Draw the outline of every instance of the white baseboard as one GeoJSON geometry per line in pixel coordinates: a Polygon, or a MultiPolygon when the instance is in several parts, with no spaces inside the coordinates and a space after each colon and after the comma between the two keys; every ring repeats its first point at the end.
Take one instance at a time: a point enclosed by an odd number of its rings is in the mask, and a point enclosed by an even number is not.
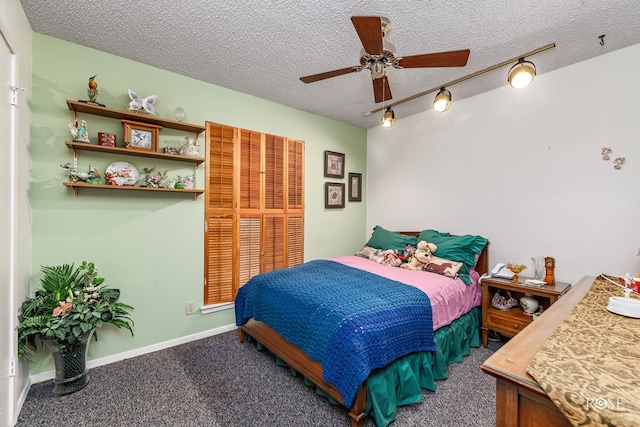
{"type": "Polygon", "coordinates": [[[9,425],[13,426],[17,424],[18,418],[23,406],[26,399],[32,383],[30,378],[28,378],[22,389],[19,394],[14,412],[14,418],[12,421],[13,423],[9,425]]]}
{"type": "MultiPolygon", "coordinates": [[[[235,324],[230,324],[225,326],[178,338],[125,352],[88,361],[87,366],[88,369],[113,363],[130,358],[136,357],[145,354],[150,353],[186,343],[238,329],[235,324]]],[[[29,385],[49,380],[54,378],[55,372],[52,370],[29,376],[30,384],[29,385]]],[[[26,387],[25,398],[30,387],[26,387]]]]}

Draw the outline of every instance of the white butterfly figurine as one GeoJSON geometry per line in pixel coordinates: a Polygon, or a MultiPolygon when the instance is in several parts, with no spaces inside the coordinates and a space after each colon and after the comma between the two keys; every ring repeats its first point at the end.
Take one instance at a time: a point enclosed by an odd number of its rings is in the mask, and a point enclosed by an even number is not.
{"type": "Polygon", "coordinates": [[[132,101],[129,104],[129,110],[134,111],[139,111],[144,110],[144,112],[155,115],[154,105],[158,99],[158,95],[153,95],[143,98],[140,97],[137,93],[130,89],[128,89],[129,96],[132,101]]]}

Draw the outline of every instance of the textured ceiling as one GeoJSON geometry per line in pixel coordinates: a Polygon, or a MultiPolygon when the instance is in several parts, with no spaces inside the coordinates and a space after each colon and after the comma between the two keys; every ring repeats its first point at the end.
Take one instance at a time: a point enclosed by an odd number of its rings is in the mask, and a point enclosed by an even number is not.
{"type": "MultiPolygon", "coordinates": [[[[357,0],[236,0],[227,2],[204,0],[82,0],[20,0],[34,31],[113,54],[296,108],[367,128],[379,125],[379,113],[366,117],[361,113],[382,107],[374,102],[371,78],[367,70],[308,84],[302,83],[298,77],[358,65],[361,44],[349,17],[355,15],[387,16],[391,22],[389,41],[395,44],[398,56],[404,56],[469,48],[471,52],[466,68],[390,69],[388,75],[394,102],[462,77],[550,43],[557,47],[531,58],[540,74],[640,42],[640,0],[513,0],[488,1],[438,0],[379,1],[357,0]],[[605,34],[603,46],[598,37],[605,34]]],[[[506,67],[451,87],[454,101],[506,85],[506,67]]],[[[433,94],[393,107],[399,118],[431,108],[433,94]]]]}

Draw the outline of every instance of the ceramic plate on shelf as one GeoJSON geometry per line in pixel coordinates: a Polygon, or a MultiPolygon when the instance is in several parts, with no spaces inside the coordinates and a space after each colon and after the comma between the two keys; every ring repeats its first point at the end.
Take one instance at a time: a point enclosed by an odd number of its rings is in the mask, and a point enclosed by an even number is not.
{"type": "Polygon", "coordinates": [[[139,174],[135,166],[128,162],[123,161],[119,161],[110,164],[106,169],[105,176],[106,181],[112,185],[123,186],[134,186],[138,180],[139,174]]]}

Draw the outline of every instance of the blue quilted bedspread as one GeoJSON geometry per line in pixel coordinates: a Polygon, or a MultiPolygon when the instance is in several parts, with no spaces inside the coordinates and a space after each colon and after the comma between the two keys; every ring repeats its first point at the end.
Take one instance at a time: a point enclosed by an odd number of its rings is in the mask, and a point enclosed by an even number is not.
{"type": "Polygon", "coordinates": [[[290,268],[273,271],[256,276],[239,289],[235,302],[236,325],[241,326],[251,317],[268,325],[289,341],[305,351],[310,358],[320,363],[323,368],[323,378],[337,388],[347,406],[351,408],[359,385],[366,380],[372,370],[383,367],[399,357],[414,352],[435,350],[430,300],[425,293],[416,288],[332,261],[316,260],[290,268]]]}

